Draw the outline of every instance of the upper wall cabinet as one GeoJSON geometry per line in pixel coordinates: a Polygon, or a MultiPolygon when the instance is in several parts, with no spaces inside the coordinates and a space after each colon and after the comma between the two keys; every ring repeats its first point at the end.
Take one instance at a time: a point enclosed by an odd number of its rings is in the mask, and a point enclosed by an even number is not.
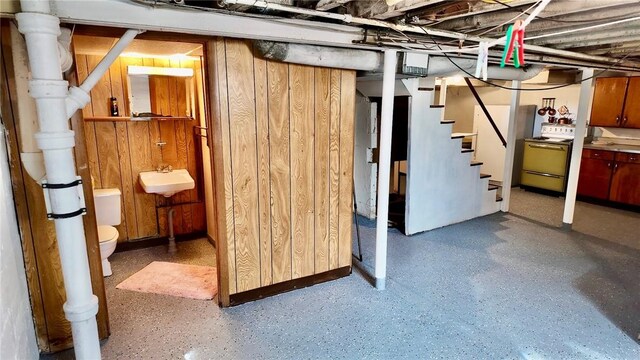
{"type": "Polygon", "coordinates": [[[590,124],[592,126],[614,127],[635,128],[640,128],[640,77],[613,77],[611,78],[598,78],[596,81],[590,124]]]}

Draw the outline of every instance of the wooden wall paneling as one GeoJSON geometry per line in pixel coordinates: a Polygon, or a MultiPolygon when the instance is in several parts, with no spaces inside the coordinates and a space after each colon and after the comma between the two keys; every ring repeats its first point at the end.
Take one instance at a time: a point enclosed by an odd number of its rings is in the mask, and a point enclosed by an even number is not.
{"type": "Polygon", "coordinates": [[[292,251],[293,256],[292,265],[293,279],[310,275],[314,273],[314,135],[314,67],[299,65],[289,65],[290,71],[289,81],[290,93],[290,118],[291,126],[290,130],[291,148],[291,191],[292,251]]]}
{"type": "Polygon", "coordinates": [[[205,212],[206,211],[204,202],[200,202],[192,204],[191,203],[192,221],[193,231],[198,232],[207,231],[207,226],[205,212]]]}
{"type": "MultiPolygon", "coordinates": [[[[149,130],[148,137],[149,135],[150,150],[153,170],[162,163],[162,154],[161,147],[156,145],[160,140],[160,136],[159,121],[150,121],[148,124],[149,130]]],[[[148,58],[142,58],[143,66],[155,66],[154,59],[148,58]]],[[[153,93],[151,96],[154,97],[153,93]]],[[[150,90],[151,92],[151,85],[150,90]]]]}
{"type": "Polygon", "coordinates": [[[39,268],[39,276],[45,307],[45,316],[48,332],[51,352],[64,347],[68,342],[71,331],[70,324],[66,319],[62,308],[66,299],[56,236],[53,222],[46,220],[46,211],[42,197],[42,189],[31,177],[25,176],[27,199],[29,206],[29,215],[32,220],[31,228],[35,243],[36,260],[39,268]]]}
{"type": "MultiPolygon", "coordinates": [[[[118,152],[118,140],[116,134],[114,122],[95,122],[96,143],[98,158],[98,164],[100,171],[100,182],[101,188],[118,188],[124,194],[121,181],[120,170],[120,162],[118,152]]],[[[112,95],[110,77],[110,70],[108,70],[91,91],[91,101],[94,112],[94,116],[109,116],[109,99],[112,95]]],[[[126,241],[127,237],[126,217],[123,216],[122,223],[116,226],[119,233],[118,242],[126,241]]],[[[101,59],[99,56],[87,56],[89,73],[93,70],[101,59]]]]}
{"type": "Polygon", "coordinates": [[[259,222],[260,244],[260,258],[261,286],[269,285],[273,283],[271,250],[272,252],[271,233],[271,202],[269,148],[269,116],[267,90],[268,86],[267,81],[267,77],[266,60],[255,57],[254,64],[256,115],[257,145],[257,154],[258,166],[257,170],[258,184],[258,202],[259,222]]]}
{"type": "Polygon", "coordinates": [[[355,93],[355,71],[351,71],[343,70],[341,81],[341,110],[340,143],[340,184],[339,241],[339,267],[351,266],[352,250],[353,187],[353,167],[354,145],[355,93]]]}
{"type": "MultiPolygon", "coordinates": [[[[197,124],[207,127],[207,139],[202,138],[194,135],[193,137],[196,150],[197,161],[196,162],[196,172],[202,181],[196,188],[196,197],[201,203],[192,205],[193,223],[194,231],[206,231],[210,234],[217,234],[216,222],[209,224],[207,219],[211,217],[215,220],[215,194],[212,194],[212,207],[205,206],[204,181],[213,181],[213,172],[210,179],[204,179],[203,161],[207,160],[203,158],[203,146],[207,146],[209,151],[209,167],[211,164],[211,160],[213,156],[213,147],[210,143],[213,129],[207,115],[205,100],[208,91],[203,78],[202,60],[196,60],[191,62],[195,76],[194,87],[195,85],[195,96],[192,100],[193,104],[191,109],[196,119],[197,124]],[[206,215],[210,210],[212,214],[206,215]]],[[[215,186],[212,186],[212,190],[215,190],[215,186]]]]}
{"type": "Polygon", "coordinates": [[[291,205],[290,150],[289,91],[289,66],[284,63],[268,61],[267,66],[267,72],[268,86],[267,90],[268,104],[270,170],[271,186],[271,218],[273,283],[277,283],[290,280],[292,275],[291,230],[291,205]]]}
{"type": "MultiPolygon", "coordinates": [[[[110,103],[111,91],[108,70],[105,74],[92,89],[90,94],[91,98],[91,106],[93,110],[93,116],[110,116],[110,103]]],[[[87,63],[87,69],[90,74],[102,58],[101,56],[86,55],[87,63]]]]}
{"type": "MultiPolygon", "coordinates": [[[[122,218],[126,225],[127,233],[127,239],[132,239],[139,238],[135,202],[134,189],[134,185],[132,177],[132,170],[130,150],[130,142],[128,136],[128,122],[114,122],[116,135],[122,194],[122,218]]],[[[120,105],[124,104],[125,93],[124,89],[125,85],[122,78],[120,59],[116,59],[109,69],[109,73],[112,95],[117,98],[120,105]]]]}
{"type": "MultiPolygon", "coordinates": [[[[139,238],[143,238],[158,235],[157,217],[155,209],[155,195],[147,194],[139,183],[138,176],[139,172],[156,170],[152,158],[152,149],[156,146],[150,142],[150,122],[144,122],[128,122],[127,127],[129,152],[131,163],[131,170],[130,179],[134,192],[133,196],[136,212],[136,220],[135,224],[139,238]]],[[[137,58],[121,58],[121,73],[124,84],[128,77],[126,68],[130,65],[135,65],[140,66],[144,64],[143,59],[137,58]]],[[[128,98],[127,89],[125,85],[125,98],[128,98]]]]}
{"type": "MultiPolygon", "coordinates": [[[[88,153],[88,161],[90,170],[96,187],[101,188],[101,179],[99,171],[99,167],[97,149],[97,145],[95,131],[95,123],[93,122],[87,121],[83,123],[84,129],[85,141],[88,153]]],[[[76,55],[75,63],[76,67],[78,82],[81,83],[85,80],[88,75],[87,55],[76,55]]],[[[82,110],[83,117],[93,117],[93,109],[92,104],[90,101],[82,110]]]]}
{"type": "Polygon", "coordinates": [[[331,70],[327,68],[315,68],[315,157],[314,161],[315,167],[315,200],[315,273],[325,272],[329,270],[329,209],[330,193],[329,188],[330,132],[331,83],[331,70]]]}
{"type": "Polygon", "coordinates": [[[30,219],[22,165],[19,157],[17,119],[18,114],[14,113],[12,109],[17,109],[17,96],[9,96],[16,93],[12,59],[8,23],[3,22],[1,34],[2,50],[2,72],[0,76],[2,100],[0,110],[2,114],[2,122],[6,127],[8,135],[8,149],[10,170],[18,223],[22,240],[22,246],[28,289],[38,345],[41,351],[46,352],[50,351],[45,315],[45,306],[41,290],[35,251],[34,237],[32,236],[30,219]]]}
{"type": "Polygon", "coordinates": [[[206,48],[207,62],[214,71],[209,71],[208,78],[212,120],[213,150],[212,174],[213,172],[217,226],[217,252],[218,282],[219,286],[218,299],[219,305],[228,306],[230,302],[229,295],[237,292],[235,251],[235,237],[233,217],[233,190],[231,174],[231,159],[229,125],[228,100],[226,65],[226,49],[225,41],[219,38],[214,41],[208,41],[206,48]]]}
{"type": "Polygon", "coordinates": [[[337,269],[339,266],[339,219],[340,209],[339,205],[340,197],[340,149],[341,95],[341,70],[331,69],[330,117],[329,162],[329,186],[330,190],[329,209],[329,265],[330,269],[337,269]]]}
{"type": "Polygon", "coordinates": [[[253,65],[253,56],[248,42],[235,40],[226,40],[228,91],[231,154],[235,231],[237,292],[246,291],[260,287],[260,263],[259,216],[257,207],[258,201],[256,124],[253,65]]]}

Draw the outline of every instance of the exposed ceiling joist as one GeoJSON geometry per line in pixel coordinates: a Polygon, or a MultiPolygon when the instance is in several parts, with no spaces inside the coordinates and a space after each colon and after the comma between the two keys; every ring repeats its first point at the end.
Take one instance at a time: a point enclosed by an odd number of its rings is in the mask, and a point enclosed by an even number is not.
{"type": "MultiPolygon", "coordinates": [[[[407,15],[410,16],[415,16],[419,18],[418,20],[413,22],[414,24],[421,25],[433,24],[435,22],[439,24],[448,21],[465,18],[470,16],[499,11],[503,11],[506,9],[503,5],[495,3],[475,2],[468,11],[462,12],[458,14],[446,16],[439,18],[434,18],[430,17],[427,10],[423,11],[417,10],[413,13],[407,15]]],[[[509,3],[510,6],[517,7],[531,5],[537,2],[537,0],[516,0],[509,3]]]]}
{"type": "Polygon", "coordinates": [[[341,6],[354,0],[321,0],[316,4],[315,9],[321,11],[327,11],[341,6]]]}
{"type": "MultiPolygon", "coordinates": [[[[584,42],[595,40],[608,40],[629,38],[635,36],[640,35],[640,23],[639,26],[613,30],[595,31],[573,34],[567,34],[532,40],[529,43],[537,45],[553,45],[569,43],[573,43],[574,45],[578,45],[584,42]]],[[[572,46],[576,48],[581,46],[572,46]]]]}
{"type": "Polygon", "coordinates": [[[447,1],[448,0],[402,0],[392,5],[387,5],[386,1],[370,2],[363,1],[361,4],[367,4],[360,11],[363,13],[368,13],[369,17],[382,20],[390,19],[391,18],[401,16],[407,12],[416,9],[438,5],[447,1]]]}
{"type": "Polygon", "coordinates": [[[617,42],[631,42],[640,41],[640,34],[630,36],[614,37],[597,38],[589,40],[578,42],[568,42],[556,44],[553,45],[553,48],[562,50],[578,48],[590,46],[605,45],[617,42]]]}
{"type": "MultiPolygon", "coordinates": [[[[592,11],[606,9],[608,17],[624,16],[634,11],[629,6],[635,7],[635,10],[640,11],[640,6],[637,1],[627,0],[577,0],[575,1],[559,1],[551,2],[543,11],[540,15],[544,18],[550,18],[559,17],[556,19],[551,19],[546,21],[541,18],[527,27],[527,33],[542,29],[548,29],[559,24],[565,24],[564,21],[592,21],[602,14],[594,14],[592,11]],[[537,25],[544,21],[544,26],[537,25]],[[614,9],[618,11],[613,13],[614,9]]],[[[527,7],[520,7],[513,9],[503,7],[503,11],[499,11],[490,13],[483,13],[452,20],[445,20],[437,25],[441,29],[454,30],[458,31],[470,29],[479,30],[487,29],[507,23],[524,10],[527,7]]],[[[522,18],[528,16],[523,13],[522,18]]]]}

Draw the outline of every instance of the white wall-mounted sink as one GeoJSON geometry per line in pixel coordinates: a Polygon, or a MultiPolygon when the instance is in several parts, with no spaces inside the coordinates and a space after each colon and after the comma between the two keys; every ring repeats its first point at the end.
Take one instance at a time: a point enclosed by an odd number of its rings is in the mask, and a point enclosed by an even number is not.
{"type": "Polygon", "coordinates": [[[145,192],[157,194],[167,197],[171,196],[178,192],[195,188],[195,184],[194,180],[186,169],[178,169],[170,172],[159,172],[155,171],[143,172],[139,173],[139,180],[145,192]]]}

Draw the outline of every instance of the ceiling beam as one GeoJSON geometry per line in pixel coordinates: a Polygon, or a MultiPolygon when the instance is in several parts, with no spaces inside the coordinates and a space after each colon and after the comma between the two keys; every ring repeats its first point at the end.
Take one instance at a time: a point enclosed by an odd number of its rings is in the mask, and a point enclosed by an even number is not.
{"type": "MultiPolygon", "coordinates": [[[[499,11],[509,10],[505,6],[495,3],[476,2],[471,4],[469,11],[459,14],[452,15],[437,19],[424,19],[424,17],[428,15],[428,12],[417,10],[406,15],[409,17],[417,16],[419,21],[411,22],[416,25],[424,25],[436,23],[441,24],[441,23],[457,19],[463,19],[471,16],[499,11]]],[[[514,0],[508,4],[513,7],[517,7],[531,5],[537,2],[537,0],[514,0]]]]}
{"type": "Polygon", "coordinates": [[[577,42],[564,43],[551,46],[555,49],[561,50],[579,48],[590,46],[603,45],[609,45],[615,43],[619,43],[640,41],[640,34],[615,38],[608,37],[604,38],[594,39],[585,41],[577,42]]]}
{"type": "Polygon", "coordinates": [[[604,29],[595,29],[579,33],[565,34],[537,39],[526,42],[528,43],[538,45],[550,45],[553,47],[557,47],[554,45],[569,43],[573,44],[595,40],[608,40],[609,45],[610,44],[614,43],[613,39],[623,39],[626,37],[631,37],[640,35],[640,25],[616,30],[604,29]]]}
{"type": "MultiPolygon", "coordinates": [[[[635,0],[577,0],[573,1],[553,1],[539,14],[543,17],[558,17],[557,21],[593,21],[600,17],[609,17],[624,16],[636,11],[640,11],[640,6],[635,0]],[[596,12],[594,11],[607,9],[606,15],[600,11],[596,12]]],[[[437,28],[457,31],[470,29],[479,30],[488,29],[505,23],[512,19],[521,12],[527,8],[523,5],[515,9],[510,9],[502,6],[502,11],[497,11],[490,13],[483,13],[451,20],[443,19],[437,28]]],[[[553,20],[537,19],[527,27],[527,32],[545,29],[560,23],[553,20]],[[545,21],[544,26],[537,26],[536,23],[545,21]]],[[[525,18],[528,15],[522,15],[521,18],[525,18]]],[[[574,26],[580,25],[578,24],[571,24],[574,26]]]]}
{"type": "Polygon", "coordinates": [[[422,8],[437,5],[445,2],[447,0],[402,0],[392,5],[388,5],[385,0],[378,1],[385,5],[383,6],[377,6],[372,8],[369,16],[376,19],[384,20],[404,15],[406,12],[420,8],[422,8]]]}
{"type": "Polygon", "coordinates": [[[315,9],[321,11],[327,11],[341,6],[354,0],[321,0],[316,4],[315,9]]]}

